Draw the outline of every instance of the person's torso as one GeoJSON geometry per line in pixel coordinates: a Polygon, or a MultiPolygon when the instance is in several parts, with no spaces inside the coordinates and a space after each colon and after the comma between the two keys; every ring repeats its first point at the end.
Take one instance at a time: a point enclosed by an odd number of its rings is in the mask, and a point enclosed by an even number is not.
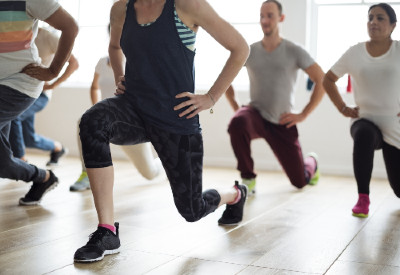
{"type": "Polygon", "coordinates": [[[176,95],[183,92],[189,92],[194,93],[194,59],[195,53],[187,48],[180,39],[174,19],[174,0],[166,0],[162,13],[156,21],[146,26],[142,26],[138,24],[134,7],[134,0],[128,1],[126,16],[121,38],[121,46],[126,58],[125,76],[127,89],[125,94],[146,121],[165,130],[181,134],[192,134],[200,131],[198,115],[191,119],[181,118],[177,115],[184,110],[174,111],[173,107],[188,99],[175,99],[176,95]]]}
{"type": "Polygon", "coordinates": [[[250,104],[254,107],[259,110],[262,116],[269,121],[277,124],[282,113],[290,112],[294,104],[294,88],[296,81],[299,68],[305,69],[314,63],[311,57],[302,50],[300,51],[298,46],[287,40],[283,39],[278,47],[271,52],[266,51],[260,42],[251,45],[251,52],[246,64],[250,82],[250,104]]]}
{"type": "Polygon", "coordinates": [[[101,93],[102,99],[105,99],[114,96],[114,95],[116,88],[114,76],[112,68],[110,64],[109,63],[109,59],[108,57],[104,57],[102,58],[101,58],[96,66],[95,71],[98,75],[99,77],[98,82],[101,93]]]}
{"type": "Polygon", "coordinates": [[[0,85],[5,85],[17,90],[31,97],[37,98],[42,90],[43,82],[29,76],[20,72],[25,66],[31,63],[35,63],[40,64],[41,60],[38,54],[38,51],[34,41],[36,37],[38,28],[38,19],[44,20],[48,18],[53,12],[59,8],[59,4],[52,0],[35,0],[17,1],[13,0],[9,1],[0,0],[0,59],[0,85]]]}
{"type": "Polygon", "coordinates": [[[347,54],[348,58],[347,62],[349,75],[351,75],[354,93],[355,104],[360,107],[360,114],[397,115],[400,111],[400,41],[393,41],[389,50],[383,55],[376,57],[372,57],[368,52],[366,48],[366,43],[360,43],[352,47],[347,54]]]}
{"type": "Polygon", "coordinates": [[[41,58],[41,62],[45,67],[49,67],[52,61],[57,50],[59,38],[56,35],[45,29],[39,29],[35,42],[39,52],[39,57],[41,58]]]}

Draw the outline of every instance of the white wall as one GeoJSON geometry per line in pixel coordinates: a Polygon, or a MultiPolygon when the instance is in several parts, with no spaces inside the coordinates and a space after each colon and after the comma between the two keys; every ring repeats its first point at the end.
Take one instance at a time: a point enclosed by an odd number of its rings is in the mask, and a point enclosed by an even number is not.
{"type": "MultiPolygon", "coordinates": [[[[321,172],[327,174],[352,175],[352,142],[349,132],[349,120],[340,115],[326,95],[322,102],[306,121],[298,125],[303,153],[314,151],[319,155],[321,172]]],[[[61,87],[54,92],[52,101],[46,109],[37,115],[36,131],[60,141],[68,147],[71,155],[78,155],[76,132],[78,119],[85,110],[90,107],[89,88],[73,88],[61,87]]],[[[236,162],[230,144],[229,137],[226,130],[230,119],[233,114],[225,98],[221,98],[214,108],[214,114],[204,111],[200,116],[203,132],[205,152],[204,161],[206,166],[236,167],[236,162]]],[[[286,19],[280,28],[283,36],[310,49],[307,28],[310,24],[310,0],[282,0],[286,19]]],[[[263,140],[255,140],[252,144],[252,150],[257,170],[280,170],[280,167],[268,146],[263,140]]],[[[306,91],[305,77],[303,73],[299,75],[296,93],[296,107],[299,111],[308,102],[310,93],[306,91]]],[[[377,151],[373,176],[378,177],[386,177],[381,151],[377,151]]],[[[241,90],[238,95],[243,104],[247,101],[247,90],[241,90]]],[[[114,157],[124,157],[123,152],[116,147],[113,151],[114,157]]],[[[352,95],[345,95],[347,103],[352,103],[352,95]]],[[[206,91],[197,91],[201,93],[206,91]]]]}

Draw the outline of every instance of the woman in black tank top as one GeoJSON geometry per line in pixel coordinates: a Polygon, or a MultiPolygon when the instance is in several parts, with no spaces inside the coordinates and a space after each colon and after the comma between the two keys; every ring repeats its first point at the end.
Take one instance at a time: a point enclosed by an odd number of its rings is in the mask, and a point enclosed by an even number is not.
{"type": "Polygon", "coordinates": [[[229,24],[217,15],[205,0],[131,0],[116,2],[111,11],[111,37],[109,54],[116,81],[116,97],[100,102],[87,111],[81,119],[80,134],[85,164],[90,181],[99,220],[98,229],[92,234],[88,243],[76,251],[74,260],[78,262],[91,262],[101,260],[105,255],[119,252],[120,244],[118,233],[119,224],[114,222],[113,203],[113,169],[109,146],[110,142],[117,144],[136,144],[148,141],[152,143],[162,162],[171,185],[175,204],[180,214],[189,222],[194,222],[214,211],[219,205],[228,204],[223,216],[219,221],[220,224],[234,224],[241,221],[247,193],[246,187],[236,183],[234,187],[224,191],[210,190],[202,191],[202,179],[203,143],[198,117],[200,112],[211,108],[226,90],[243,65],[249,53],[248,47],[242,36],[229,24]],[[230,55],[222,71],[206,94],[194,94],[194,53],[183,44],[176,28],[174,13],[175,9],[180,20],[195,32],[201,27],[209,33],[224,47],[230,51],[230,55]],[[122,53],[126,58],[126,66],[124,71],[122,53]]]}

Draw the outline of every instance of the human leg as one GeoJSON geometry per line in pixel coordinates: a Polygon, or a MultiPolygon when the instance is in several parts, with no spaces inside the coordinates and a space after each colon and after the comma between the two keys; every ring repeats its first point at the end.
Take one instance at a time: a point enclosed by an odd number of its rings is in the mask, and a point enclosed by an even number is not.
{"type": "Polygon", "coordinates": [[[13,152],[13,156],[20,159],[23,159],[25,155],[25,145],[23,137],[22,124],[21,119],[20,121],[19,117],[11,121],[11,125],[10,129],[9,140],[12,152],[13,152]]]}
{"type": "Polygon", "coordinates": [[[204,191],[202,189],[203,151],[203,142],[201,134],[185,135],[179,135],[170,133],[151,127],[145,127],[149,137],[162,162],[169,180],[175,204],[178,211],[186,221],[191,222],[197,221],[209,214],[215,211],[216,208],[224,204],[231,203],[235,211],[236,209],[234,222],[237,223],[241,221],[243,212],[244,203],[246,199],[247,191],[245,186],[239,186],[223,190],[218,190],[212,189],[204,191]]]}
{"type": "Polygon", "coordinates": [[[26,147],[39,149],[45,151],[50,151],[50,159],[46,165],[49,166],[54,166],[58,165],[59,159],[65,154],[67,149],[63,147],[61,143],[59,142],[38,134],[35,132],[34,125],[35,115],[32,115],[25,118],[22,122],[22,126],[24,141],[26,147]]]}
{"type": "Polygon", "coordinates": [[[74,184],[70,186],[70,191],[82,191],[90,189],[90,184],[83,158],[81,141],[79,135],[79,128],[80,120],[78,121],[77,142],[79,151],[79,155],[81,162],[81,166],[82,168],[81,173],[79,177],[75,182],[74,184]]]}
{"type": "Polygon", "coordinates": [[[55,187],[58,181],[56,177],[51,177],[51,173],[14,157],[8,140],[11,121],[17,117],[27,108],[32,104],[35,99],[27,96],[17,91],[6,86],[0,85],[0,96],[2,100],[0,104],[0,177],[28,182],[33,181],[33,184],[30,190],[25,197],[30,203],[35,204],[39,203],[45,193],[54,187],[55,187]]]}
{"type": "Polygon", "coordinates": [[[383,155],[389,182],[396,196],[400,198],[400,172],[399,168],[400,160],[400,149],[397,148],[385,142],[383,142],[382,151],[383,149],[383,155]]]}
{"type": "Polygon", "coordinates": [[[175,204],[179,212],[187,221],[192,222],[196,221],[214,211],[218,206],[221,199],[219,194],[215,189],[202,192],[203,146],[201,134],[189,135],[181,135],[170,133],[151,127],[147,127],[146,129],[150,139],[162,162],[165,168],[166,173],[169,180],[175,204]]]}
{"type": "Polygon", "coordinates": [[[237,169],[239,170],[244,183],[249,187],[249,193],[255,193],[255,182],[256,174],[254,170],[254,162],[251,156],[251,140],[265,136],[265,128],[263,120],[261,116],[256,109],[247,106],[239,109],[231,120],[228,127],[228,134],[229,132],[232,148],[237,160],[237,169]]]}
{"type": "Polygon", "coordinates": [[[26,147],[31,148],[35,148],[41,150],[47,151],[51,151],[50,160],[47,164],[48,166],[57,164],[60,157],[65,154],[65,149],[59,141],[56,141],[44,136],[37,134],[34,127],[35,121],[35,115],[46,107],[48,103],[48,98],[43,92],[36,101],[25,112],[20,115],[19,119],[21,120],[23,136],[26,147]]]}
{"type": "Polygon", "coordinates": [[[31,105],[24,111],[15,119],[11,122],[10,135],[10,142],[11,148],[15,157],[20,158],[24,158],[25,154],[25,140],[24,133],[28,137],[34,134],[34,120],[33,120],[35,113],[43,109],[47,104],[48,98],[42,94],[35,100],[32,105],[31,105]],[[28,119],[27,123],[23,122],[28,119]],[[33,131],[33,134],[29,133],[33,131]],[[23,128],[29,126],[25,129],[23,128]]]}
{"type": "Polygon", "coordinates": [[[316,160],[310,156],[305,159],[304,161],[301,147],[298,138],[298,133],[296,125],[287,129],[285,125],[278,125],[265,121],[266,127],[267,129],[265,137],[267,141],[289,179],[292,185],[298,188],[301,188],[308,184],[315,173],[316,169],[316,160]]]}
{"type": "Polygon", "coordinates": [[[82,116],[80,124],[80,136],[82,147],[83,158],[89,178],[95,202],[97,201],[96,207],[99,217],[100,224],[114,224],[112,199],[106,199],[105,196],[112,198],[112,188],[114,183],[113,166],[110,149],[110,142],[118,145],[135,144],[147,141],[147,139],[142,121],[134,111],[130,104],[121,97],[104,100],[98,103],[91,108],[82,116]],[[102,190],[108,190],[104,193],[102,190]]]}
{"type": "Polygon", "coordinates": [[[54,150],[54,141],[36,134],[34,126],[35,118],[35,114],[43,109],[47,106],[48,102],[48,97],[42,93],[36,101],[25,111],[19,116],[22,126],[24,141],[27,147],[31,148],[35,148],[47,151],[51,151],[54,150]]]}
{"type": "Polygon", "coordinates": [[[351,127],[351,134],[354,142],[353,149],[353,167],[356,180],[358,188],[358,193],[367,194],[370,192],[369,188],[373,166],[373,162],[375,150],[382,148],[382,135],[379,129],[371,122],[365,119],[361,119],[353,123],[351,127]]]}
{"type": "Polygon", "coordinates": [[[369,199],[369,188],[373,166],[374,152],[382,147],[382,135],[378,127],[371,122],[365,119],[360,119],[351,125],[351,134],[354,140],[353,151],[353,167],[358,189],[359,198],[352,210],[354,216],[361,217],[368,217],[370,200],[369,199]]]}
{"type": "Polygon", "coordinates": [[[52,140],[46,137],[40,135],[36,133],[34,127],[35,115],[25,117],[25,119],[21,121],[24,141],[26,147],[30,148],[34,148],[46,151],[53,151],[55,148],[55,142],[52,140]]]}
{"type": "Polygon", "coordinates": [[[114,181],[114,175],[109,142],[119,145],[134,144],[148,141],[143,127],[143,123],[126,100],[122,96],[104,100],[96,104],[83,115],[80,124],[80,135],[82,146],[83,157],[89,178],[99,222],[98,228],[91,237],[88,243],[76,251],[73,259],[78,262],[89,262],[101,260],[105,255],[115,253],[119,251],[120,243],[118,233],[118,224],[114,223],[113,189],[114,181]]]}
{"type": "Polygon", "coordinates": [[[159,159],[154,157],[152,151],[150,142],[144,143],[135,145],[123,146],[121,147],[133,163],[138,170],[140,174],[144,177],[149,180],[153,179],[157,176],[164,171],[159,159]]]}

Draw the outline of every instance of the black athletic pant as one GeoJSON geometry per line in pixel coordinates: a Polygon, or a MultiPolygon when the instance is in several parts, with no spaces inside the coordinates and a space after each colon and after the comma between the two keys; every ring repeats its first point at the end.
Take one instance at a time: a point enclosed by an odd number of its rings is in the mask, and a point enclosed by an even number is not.
{"type": "Polygon", "coordinates": [[[397,197],[400,197],[400,149],[388,144],[383,140],[382,133],[376,125],[370,121],[365,119],[361,119],[352,124],[351,133],[354,141],[353,154],[353,166],[358,188],[358,193],[367,194],[370,192],[369,188],[373,166],[374,152],[376,150],[382,149],[385,164],[389,182],[393,190],[397,197]]]}
{"type": "Polygon", "coordinates": [[[134,110],[131,104],[124,97],[113,97],[97,103],[82,116],[80,126],[80,136],[82,144],[83,157],[86,168],[99,168],[111,166],[112,162],[109,143],[120,145],[131,145],[151,141],[163,165],[170,183],[176,207],[181,215],[189,222],[194,222],[215,211],[221,200],[219,193],[215,190],[202,191],[203,149],[203,142],[201,133],[189,135],[182,135],[170,133],[146,124],[134,110]]]}

